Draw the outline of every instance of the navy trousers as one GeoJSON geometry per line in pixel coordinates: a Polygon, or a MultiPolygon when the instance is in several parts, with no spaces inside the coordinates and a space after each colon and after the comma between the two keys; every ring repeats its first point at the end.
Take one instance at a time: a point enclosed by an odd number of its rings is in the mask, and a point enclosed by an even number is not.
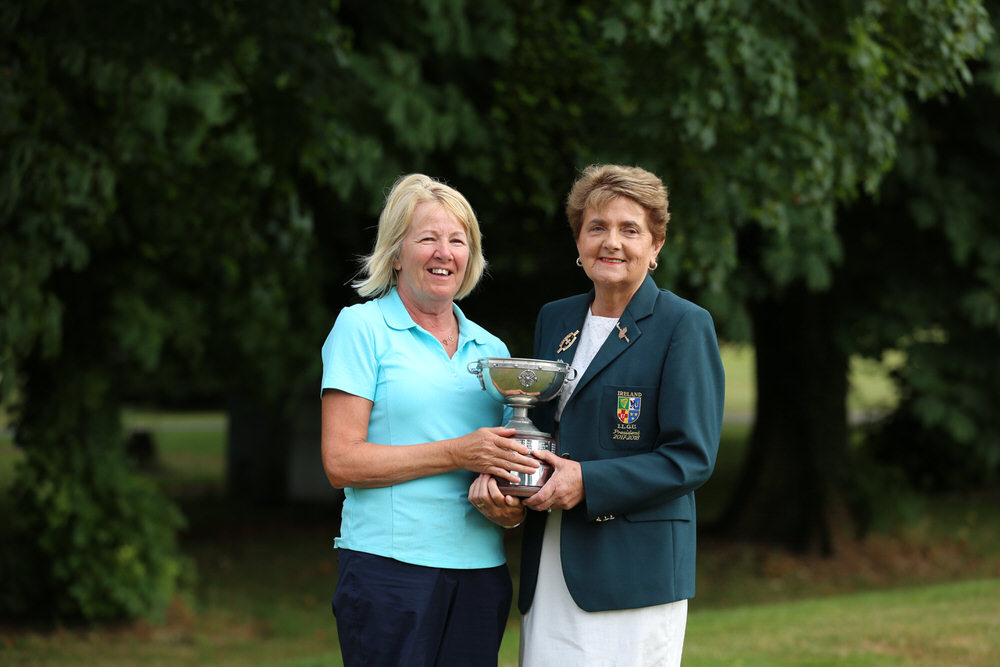
{"type": "Polygon", "coordinates": [[[506,565],[493,568],[467,570],[424,567],[362,552],[340,549],[338,553],[338,582],[332,603],[345,667],[496,667],[498,651],[510,609],[512,586],[506,565]]]}

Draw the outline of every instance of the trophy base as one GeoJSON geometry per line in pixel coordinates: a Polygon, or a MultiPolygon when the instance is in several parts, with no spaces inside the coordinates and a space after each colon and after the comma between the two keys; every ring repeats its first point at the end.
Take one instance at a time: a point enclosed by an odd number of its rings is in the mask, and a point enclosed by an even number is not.
{"type": "Polygon", "coordinates": [[[551,477],[552,471],[551,466],[543,463],[535,473],[529,474],[519,474],[520,480],[515,483],[508,479],[494,476],[497,482],[499,490],[506,495],[518,497],[528,497],[540,490],[547,480],[551,477]]]}
{"type": "MultiPolygon", "coordinates": [[[[495,477],[500,491],[506,495],[521,497],[528,497],[537,492],[548,480],[552,476],[553,469],[550,465],[539,461],[540,467],[533,473],[518,473],[519,481],[514,483],[510,479],[495,477]]],[[[553,437],[537,431],[533,433],[515,433],[512,437],[531,451],[546,450],[557,454],[557,447],[553,437]]]]}
{"type": "Polygon", "coordinates": [[[501,492],[508,496],[521,497],[523,498],[532,496],[542,488],[539,486],[523,486],[511,484],[507,485],[500,483],[498,485],[501,492]]]}

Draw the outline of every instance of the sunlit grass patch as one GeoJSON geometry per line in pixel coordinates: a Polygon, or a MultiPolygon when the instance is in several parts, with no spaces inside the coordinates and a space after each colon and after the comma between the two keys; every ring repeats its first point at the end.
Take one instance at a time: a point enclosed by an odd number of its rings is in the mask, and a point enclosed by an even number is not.
{"type": "Polygon", "coordinates": [[[1000,578],[813,598],[796,602],[757,605],[692,613],[688,623],[684,659],[685,666],[741,665],[767,667],[785,665],[964,665],[988,667],[1000,661],[1000,578]]]}

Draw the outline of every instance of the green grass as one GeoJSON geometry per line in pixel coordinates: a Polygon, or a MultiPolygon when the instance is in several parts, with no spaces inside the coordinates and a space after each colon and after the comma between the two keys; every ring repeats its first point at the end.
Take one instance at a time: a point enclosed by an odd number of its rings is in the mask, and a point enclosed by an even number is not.
{"type": "Polygon", "coordinates": [[[22,456],[20,451],[13,445],[11,435],[0,432],[0,490],[8,488],[13,479],[15,464],[22,456]]]}
{"type": "MultiPolygon", "coordinates": [[[[1000,621],[1000,507],[995,494],[941,499],[929,505],[920,520],[893,534],[878,535],[833,559],[799,558],[746,546],[701,541],[699,557],[698,596],[692,601],[684,665],[993,665],[998,660],[997,625],[1000,621]]],[[[197,565],[197,584],[174,602],[164,621],[100,629],[61,628],[53,632],[0,627],[0,664],[9,665],[219,665],[339,665],[336,632],[329,605],[337,573],[332,543],[337,521],[332,509],[306,506],[265,510],[228,502],[221,494],[225,433],[217,421],[202,431],[181,428],[166,417],[156,435],[162,463],[155,477],[179,499],[191,525],[181,536],[183,550],[197,565]]],[[[716,475],[698,498],[702,512],[723,502],[741,461],[747,424],[727,425],[716,475]]],[[[519,632],[514,609],[501,652],[501,666],[516,666],[519,632]]],[[[518,578],[517,531],[507,545],[513,577],[518,578]]]]}
{"type": "MultiPolygon", "coordinates": [[[[7,665],[96,665],[106,667],[141,664],[148,667],[172,665],[339,665],[336,636],[325,593],[331,590],[334,573],[327,546],[315,543],[320,531],[307,531],[300,525],[274,534],[217,536],[187,543],[202,569],[195,602],[175,605],[166,624],[139,624],[111,630],[60,630],[53,633],[1,631],[0,663],[7,665]]],[[[948,665],[993,666],[1000,657],[1000,576],[992,578],[841,594],[820,591],[807,599],[707,607],[696,598],[689,617],[684,665],[948,665]]],[[[518,630],[512,622],[505,637],[500,662],[504,667],[516,665],[518,630]]]]}
{"type": "MultiPolygon", "coordinates": [[[[1000,506],[996,493],[936,499],[922,506],[917,519],[891,533],[876,535],[831,559],[799,558],[750,546],[719,543],[704,538],[699,545],[698,596],[691,602],[684,665],[991,665],[1000,663],[1000,506]]],[[[331,547],[336,528],[335,509],[301,505],[267,510],[229,502],[224,496],[225,422],[221,414],[169,414],[128,412],[126,426],[153,429],[160,458],[150,476],[181,504],[190,524],[181,536],[181,547],[197,566],[195,585],[175,600],[164,620],[96,629],[64,628],[48,631],[0,626],[0,665],[144,665],[271,665],[284,666],[340,665],[335,626],[328,604],[336,579],[335,554],[331,547]]],[[[699,494],[699,515],[706,520],[722,509],[742,463],[749,424],[743,418],[726,424],[715,476],[699,494]]],[[[752,413],[752,357],[748,350],[723,350],[733,415],[752,413]]],[[[893,399],[877,367],[858,374],[866,406],[893,399]]],[[[499,664],[517,665],[518,615],[513,609],[499,664]]],[[[0,435],[0,490],[10,481],[11,467],[19,455],[6,436],[0,435]]],[[[518,531],[508,535],[512,577],[518,578],[518,531]]]]}
{"type": "MultiPolygon", "coordinates": [[[[903,360],[901,353],[889,353],[880,361],[868,359],[854,358],[850,362],[848,407],[853,417],[876,416],[890,410],[898,400],[897,392],[889,377],[891,370],[900,366],[903,360]]],[[[750,345],[724,344],[720,349],[726,376],[725,417],[727,421],[748,421],[755,411],[755,362],[753,349],[750,345]]]]}
{"type": "Polygon", "coordinates": [[[777,604],[767,604],[691,613],[685,643],[684,667],[735,665],[748,667],[845,665],[858,666],[935,665],[996,665],[1000,659],[1000,578],[841,595],[777,604]]]}
{"type": "Polygon", "coordinates": [[[726,393],[724,411],[726,421],[746,421],[750,419],[755,409],[755,366],[754,351],[752,347],[745,345],[723,345],[720,350],[726,377],[726,393]]]}
{"type": "MultiPolygon", "coordinates": [[[[225,473],[225,415],[219,412],[170,413],[128,410],[123,416],[123,425],[127,430],[144,429],[154,433],[158,450],[165,455],[157,464],[151,474],[170,495],[183,496],[221,492],[225,473]]],[[[7,488],[13,479],[15,463],[22,458],[22,453],[12,444],[12,436],[3,430],[7,425],[0,421],[0,490],[7,488]]]]}
{"type": "Polygon", "coordinates": [[[155,437],[158,451],[162,453],[149,475],[158,480],[165,492],[174,497],[188,497],[202,495],[221,494],[224,490],[226,462],[224,441],[222,429],[181,431],[171,429],[156,432],[155,437]]]}

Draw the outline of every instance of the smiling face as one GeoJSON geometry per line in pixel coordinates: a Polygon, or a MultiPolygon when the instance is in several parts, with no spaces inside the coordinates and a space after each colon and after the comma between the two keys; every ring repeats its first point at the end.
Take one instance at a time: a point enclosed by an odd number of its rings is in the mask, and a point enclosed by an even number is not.
{"type": "Polygon", "coordinates": [[[425,311],[438,310],[445,306],[449,307],[462,283],[469,258],[469,246],[466,231],[460,220],[447,209],[435,202],[421,202],[415,207],[407,233],[403,238],[398,257],[392,266],[398,271],[398,288],[400,296],[405,303],[414,305],[425,311]]]}
{"type": "Polygon", "coordinates": [[[579,234],[576,241],[579,254],[585,272],[594,283],[599,296],[603,293],[630,298],[642,283],[663,244],[654,241],[647,219],[646,210],[633,200],[626,197],[616,197],[599,211],[589,207],[585,209],[579,234]]]}

